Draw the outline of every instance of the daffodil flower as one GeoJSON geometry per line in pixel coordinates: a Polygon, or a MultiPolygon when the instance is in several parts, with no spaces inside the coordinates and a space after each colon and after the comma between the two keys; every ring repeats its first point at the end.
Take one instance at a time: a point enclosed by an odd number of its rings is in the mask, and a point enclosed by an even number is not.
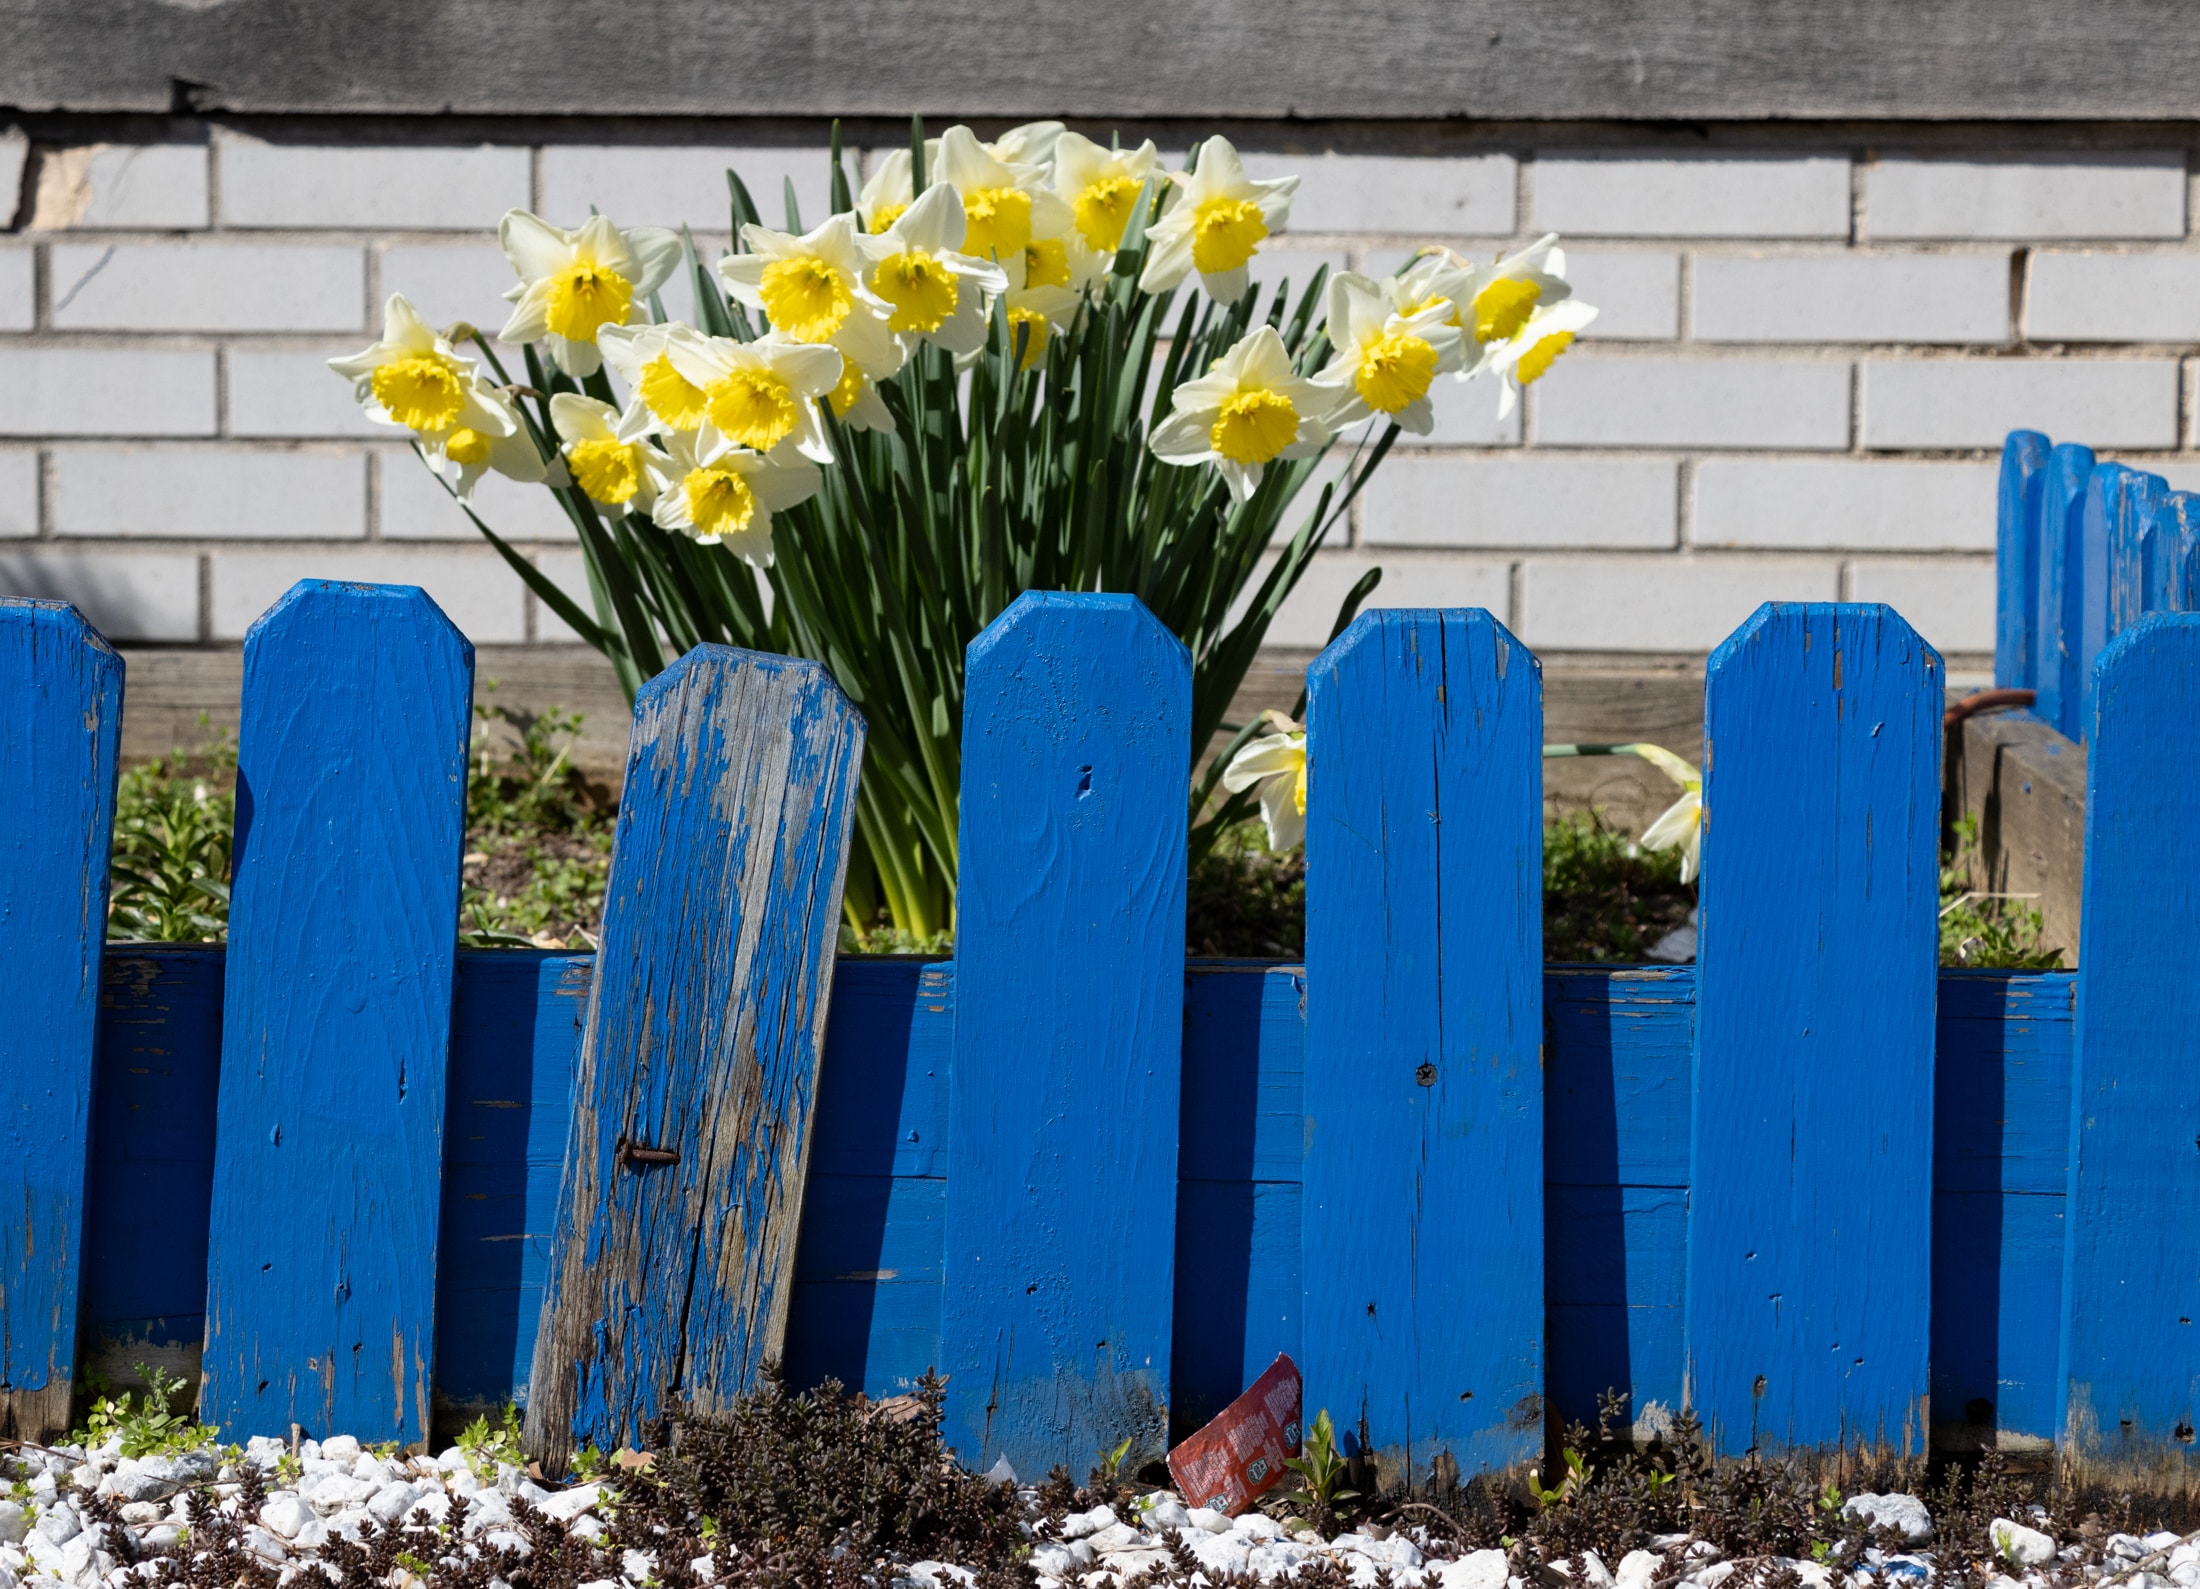
{"type": "Polygon", "coordinates": [[[657,454],[646,442],[621,437],[619,411],[598,400],[566,391],[550,398],[550,412],[572,480],[593,501],[620,514],[628,510],[649,514],[658,496],[657,454]]]}
{"type": "Polygon", "coordinates": [[[1004,293],[1009,283],[1001,265],[965,253],[966,221],[961,197],[951,186],[933,185],[881,233],[856,238],[858,251],[869,264],[866,283],[873,295],[890,306],[889,330],[937,345],[955,354],[971,353],[984,343],[986,331],[985,295],[1004,293]]]}
{"type": "Polygon", "coordinates": [[[718,268],[722,283],[735,298],[766,313],[775,332],[792,342],[831,345],[873,379],[884,379],[900,369],[904,350],[888,326],[889,308],[864,287],[865,265],[857,248],[854,216],[841,212],[800,238],[751,224],[742,228],[742,239],[750,252],[722,257],[718,268]]]}
{"type": "Polygon", "coordinates": [[[831,395],[842,379],[845,361],[835,347],[791,342],[775,332],[755,342],[697,337],[667,350],[677,374],[703,394],[706,429],[743,448],[762,453],[795,452],[821,463],[833,457],[817,412],[818,401],[831,395]]]}
{"type": "Polygon", "coordinates": [[[1614,746],[1618,752],[1635,755],[1659,768],[1684,790],[1682,796],[1653,822],[1639,840],[1642,849],[1656,851],[1677,847],[1682,850],[1681,883],[1690,883],[1697,876],[1700,858],[1702,772],[1666,749],[1646,742],[1614,746]]]}
{"type": "Polygon", "coordinates": [[[699,332],[686,324],[674,322],[641,326],[605,327],[599,332],[598,343],[603,360],[619,375],[632,395],[620,425],[620,439],[631,441],[654,432],[696,431],[708,418],[705,392],[680,373],[670,354],[672,346],[694,347],[705,341],[699,332]]]}
{"type": "Polygon", "coordinates": [[[1579,332],[1595,319],[1598,310],[1576,299],[1567,299],[1548,309],[1537,309],[1522,329],[1490,359],[1486,368],[1502,380],[1498,417],[1509,415],[1525,388],[1546,374],[1553,362],[1571,346],[1579,332]]]}
{"type": "Polygon", "coordinates": [[[567,232],[522,209],[507,212],[499,228],[500,243],[521,281],[505,295],[516,304],[498,339],[513,344],[544,343],[559,368],[579,379],[600,369],[597,339],[601,326],[624,326],[669,277],[681,254],[675,234],[659,228],[637,228],[621,233],[604,216],[593,216],[577,231],[567,232]]]}
{"type": "Polygon", "coordinates": [[[1308,775],[1307,736],[1302,726],[1278,711],[1268,710],[1261,719],[1276,731],[1251,741],[1235,755],[1222,776],[1223,787],[1232,794],[1257,787],[1270,850],[1284,851],[1304,841],[1308,775]]]}
{"type": "Polygon", "coordinates": [[[1042,362],[1048,345],[1057,332],[1068,329],[1085,301],[1079,293],[1061,286],[1030,286],[1008,292],[1003,303],[1011,341],[1022,340],[1021,369],[1032,369],[1042,362]]]}
{"type": "Polygon", "coordinates": [[[1536,313],[1549,310],[1571,297],[1571,286],[1564,278],[1564,256],[1555,233],[1545,235],[1519,253],[1474,273],[1472,300],[1464,305],[1466,326],[1481,351],[1480,366],[1490,368],[1506,345],[1519,336],[1536,313]]]}
{"type": "Polygon", "coordinates": [[[1207,294],[1218,303],[1236,303],[1250,287],[1248,264],[1262,241],[1286,223],[1298,177],[1256,182],[1248,178],[1233,144],[1216,135],[1202,143],[1194,171],[1165,173],[1175,199],[1147,229],[1151,247],[1139,285],[1148,293],[1168,292],[1196,269],[1207,294]]]}
{"type": "Polygon", "coordinates": [[[1057,237],[1071,228],[1069,208],[1045,182],[1045,171],[1037,164],[1006,161],[987,149],[966,126],[946,129],[930,174],[935,182],[953,188],[963,201],[967,228],[960,249],[970,255],[999,262],[1011,274],[1011,284],[1016,286],[1025,247],[1035,238],[1057,237]]]}
{"type": "Polygon", "coordinates": [[[425,459],[440,473],[455,469],[456,492],[467,501],[481,475],[491,469],[528,483],[545,481],[551,472],[533,444],[510,397],[478,375],[474,361],[458,355],[448,339],[429,326],[400,293],[387,301],[382,339],[358,354],[329,360],[331,369],[353,382],[355,396],[372,420],[411,432],[425,459]]]}
{"type": "Polygon", "coordinates": [[[841,379],[827,399],[837,420],[850,429],[890,432],[895,429],[894,418],[877,391],[877,383],[852,361],[844,360],[841,379]]]}
{"type": "Polygon", "coordinates": [[[1206,374],[1181,384],[1173,395],[1173,412],[1155,431],[1149,444],[1156,457],[1176,465],[1216,464],[1237,501],[1247,501],[1258,487],[1266,464],[1276,459],[1313,456],[1332,434],[1326,416],[1335,403],[1334,394],[1296,375],[1278,331],[1265,323],[1246,336],[1206,374]]]}
{"type": "MultiPolygon", "coordinates": [[[[903,147],[887,151],[880,159],[859,190],[856,201],[856,211],[863,231],[872,234],[882,233],[910,206],[914,196],[910,149],[903,147]]],[[[927,170],[936,164],[939,139],[928,139],[925,145],[927,170]]]]}
{"type": "Polygon", "coordinates": [[[756,569],[770,568],[773,560],[772,518],[810,498],[822,485],[822,470],[799,456],[781,460],[721,442],[699,444],[695,435],[677,434],[667,439],[667,456],[662,466],[663,483],[652,514],[658,527],[687,535],[704,546],[722,544],[756,569]]]}
{"type": "Polygon", "coordinates": [[[1147,182],[1154,176],[1160,159],[1151,139],[1130,151],[1109,150],[1074,132],[1063,132],[1054,146],[1054,189],[1071,211],[1076,233],[1091,250],[1103,255],[1118,249],[1147,182]]]}
{"type": "Polygon", "coordinates": [[[1434,306],[1444,310],[1445,324],[1461,329],[1469,354],[1454,373],[1455,380],[1464,382],[1478,372],[1479,345],[1464,337],[1481,280],[1480,268],[1442,249],[1431,249],[1415,257],[1393,283],[1400,312],[1410,314],[1434,306]]]}
{"type": "Polygon", "coordinates": [[[992,157],[1006,164],[1026,164],[1049,170],[1057,159],[1058,141],[1065,133],[1065,125],[1057,120],[1040,120],[1013,127],[996,139],[981,145],[992,157]]]}
{"type": "Polygon", "coordinates": [[[1330,422],[1339,428],[1379,413],[1414,434],[1427,435],[1433,427],[1433,409],[1427,394],[1437,373],[1459,369],[1465,361],[1465,336],[1452,315],[1451,304],[1441,299],[1415,305],[1394,281],[1379,281],[1346,271],[1329,279],[1326,332],[1336,351],[1329,365],[1315,378],[1317,384],[1336,391],[1339,400],[1330,422]]]}

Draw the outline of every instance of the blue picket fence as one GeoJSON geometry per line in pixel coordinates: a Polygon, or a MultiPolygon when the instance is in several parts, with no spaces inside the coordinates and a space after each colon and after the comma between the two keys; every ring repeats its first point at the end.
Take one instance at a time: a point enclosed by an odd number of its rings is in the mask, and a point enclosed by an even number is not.
{"type": "MultiPolygon", "coordinates": [[[[1312,666],[1305,963],[1185,961],[1183,839],[1190,708],[1183,650],[1127,597],[1025,596],[973,646],[965,720],[959,940],[953,962],[841,957],[816,1065],[790,1292],[747,1315],[795,1378],[894,1393],[931,1367],[949,1374],[949,1438],[973,1463],[1081,1469],[1125,1433],[1154,1456],[1288,1351],[1353,1444],[1415,1481],[1539,1458],[1547,1431],[1626,1390],[1642,1428],[1693,1407],[1723,1451],[1989,1440],[2126,1463],[2183,1464],[2200,1395],[2200,1277],[2184,1259],[2200,1216],[2200,993],[2178,963],[2200,922],[2199,616],[2134,622],[2094,663],[2084,969],[2073,975],[1936,971],[1941,667],[1932,649],[1882,606],[1765,606],[1712,656],[1707,676],[1701,955],[1694,968],[1545,966],[1541,950],[1540,665],[1486,612],[1367,613],[1312,666]]],[[[610,1138],[575,1126],[589,1004],[616,981],[583,955],[453,948],[468,650],[418,591],[305,585],[256,628],[247,654],[235,922],[227,948],[108,945],[88,1016],[122,677],[111,651],[67,608],[0,605],[8,743],[0,938],[40,1016],[0,1030],[0,1084],[22,1225],[4,1303],[11,1417],[28,1426],[93,1343],[205,1344],[208,1408],[236,1434],[288,1426],[420,1440],[434,1410],[527,1398],[574,1152],[610,1138]]],[[[628,793],[707,805],[736,850],[793,821],[727,801],[639,728],[628,793]]],[[[636,1362],[661,1349],[646,1311],[603,1306],[592,1350],[636,1362]]],[[[638,1028],[626,1060],[645,1091],[683,1024],[638,1028]]],[[[638,876],[624,812],[611,886],[638,876]]]]}
{"type": "Polygon", "coordinates": [[[2107,644],[2148,614],[2200,610],[2200,494],[2172,490],[2162,477],[2113,462],[2101,462],[2084,445],[2056,444],[2039,432],[2013,431],[2004,444],[1998,495],[1995,679],[1998,687],[2036,690],[2035,714],[2074,741],[2089,739],[2094,664],[2107,644]]]}

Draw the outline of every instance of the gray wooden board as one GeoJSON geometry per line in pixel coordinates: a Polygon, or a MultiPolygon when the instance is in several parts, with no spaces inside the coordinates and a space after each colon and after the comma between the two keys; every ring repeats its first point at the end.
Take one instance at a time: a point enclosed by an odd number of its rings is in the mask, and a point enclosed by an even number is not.
{"type": "Polygon", "coordinates": [[[2180,0],[1654,0],[1639,3],[1388,0],[1218,0],[1192,7],[1156,0],[1101,6],[980,0],[954,7],[829,0],[795,8],[764,0],[656,0],[610,8],[592,0],[301,3],[297,0],[81,0],[71,4],[0,2],[0,103],[28,110],[331,112],[648,115],[1173,115],[1292,118],[2188,118],[2200,65],[2200,14],[2180,0]]]}

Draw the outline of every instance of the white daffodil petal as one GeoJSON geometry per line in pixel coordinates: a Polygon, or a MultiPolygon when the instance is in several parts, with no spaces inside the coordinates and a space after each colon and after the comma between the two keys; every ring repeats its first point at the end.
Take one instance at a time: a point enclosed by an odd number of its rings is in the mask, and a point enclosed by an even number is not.
{"type": "Polygon", "coordinates": [[[499,228],[500,245],[519,276],[526,282],[532,282],[548,276],[564,264],[570,254],[574,240],[571,235],[525,210],[513,209],[502,218],[499,228]]]}
{"type": "Polygon", "coordinates": [[[1304,813],[1298,807],[1295,777],[1278,776],[1270,780],[1261,790],[1260,800],[1269,847],[1274,852],[1286,851],[1303,842],[1305,827],[1304,813]]]}
{"type": "Polygon", "coordinates": [[[1305,760],[1304,735],[1287,733],[1261,737],[1250,742],[1238,752],[1225,770],[1222,782],[1225,789],[1233,793],[1241,792],[1262,779],[1283,772],[1295,773],[1305,760]]]}

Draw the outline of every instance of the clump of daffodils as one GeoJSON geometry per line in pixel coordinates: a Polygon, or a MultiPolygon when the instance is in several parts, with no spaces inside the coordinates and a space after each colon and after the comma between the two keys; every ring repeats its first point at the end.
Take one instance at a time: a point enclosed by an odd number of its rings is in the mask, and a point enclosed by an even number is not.
{"type": "MultiPolygon", "coordinates": [[[[1130,147],[1042,120],[984,138],[963,125],[873,156],[858,184],[833,148],[829,212],[768,225],[734,172],[732,247],[703,259],[686,234],[618,224],[619,193],[586,216],[504,215],[498,231],[513,277],[501,330],[428,326],[399,291],[374,346],[332,363],[372,419],[407,437],[546,607],[611,659],[628,691],[697,639],[810,655],[826,662],[873,721],[849,885],[851,919],[882,912],[918,946],[952,920],[958,701],[966,644],[1022,588],[1136,590],[1193,651],[1195,742],[1211,735],[1278,609],[1399,432],[1429,434],[1458,383],[1490,376],[1501,412],[1548,372],[1595,314],[1572,294],[1554,237],[1486,262],[1430,250],[1389,277],[1317,268],[1291,291],[1268,249],[1289,227],[1298,178],[1251,171],[1226,137],[1200,140],[1175,170],[1150,140],[1130,147]],[[476,513],[475,487],[490,471],[554,491],[588,563],[591,615],[476,513]],[[1279,522],[1340,440],[1350,455],[1295,534],[1279,522]],[[693,319],[665,313],[676,286],[693,319]]],[[[1193,847],[1259,802],[1273,844],[1289,846],[1304,826],[1305,733],[1280,719],[1195,781],[1193,847]]]]}

